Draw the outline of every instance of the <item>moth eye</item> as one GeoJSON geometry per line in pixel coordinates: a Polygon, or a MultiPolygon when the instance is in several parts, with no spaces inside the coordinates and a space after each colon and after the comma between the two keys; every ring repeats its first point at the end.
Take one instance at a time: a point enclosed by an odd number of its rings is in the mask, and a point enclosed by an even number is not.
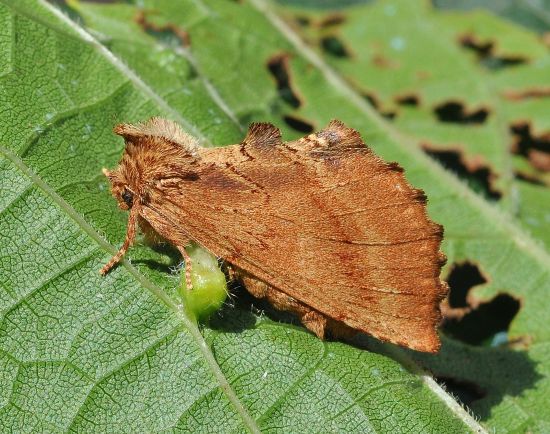
{"type": "Polygon", "coordinates": [[[125,189],[122,194],[122,198],[126,204],[129,208],[132,207],[133,201],[133,193],[125,189]]]}

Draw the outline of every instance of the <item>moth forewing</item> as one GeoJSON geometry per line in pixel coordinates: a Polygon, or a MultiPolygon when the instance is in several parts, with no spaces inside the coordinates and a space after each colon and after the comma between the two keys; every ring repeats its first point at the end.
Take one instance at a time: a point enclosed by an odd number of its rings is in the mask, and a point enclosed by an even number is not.
{"type": "Polygon", "coordinates": [[[446,285],[438,277],[445,258],[439,250],[443,229],[428,218],[424,193],[409,186],[398,164],[384,162],[365,146],[358,133],[338,121],[332,121],[324,130],[292,142],[281,142],[279,129],[270,124],[252,124],[246,137],[240,144],[210,149],[201,148],[173,123],[155,118],[144,124],[118,130],[125,132],[126,150],[119,167],[110,176],[113,193],[120,204],[125,187],[138,192],[139,215],[157,232],[185,253],[185,245],[192,239],[232,265],[253,295],[267,298],[277,308],[291,311],[298,315],[306,327],[321,337],[328,331],[338,335],[349,335],[351,330],[363,331],[383,340],[423,351],[438,351],[439,341],[436,329],[440,320],[439,304],[446,293],[446,285]]]}

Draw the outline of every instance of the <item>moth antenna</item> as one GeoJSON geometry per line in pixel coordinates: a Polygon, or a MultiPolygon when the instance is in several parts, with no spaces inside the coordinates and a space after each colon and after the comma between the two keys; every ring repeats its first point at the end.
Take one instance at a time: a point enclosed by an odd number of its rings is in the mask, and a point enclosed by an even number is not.
{"type": "Polygon", "coordinates": [[[123,257],[129,248],[132,244],[134,240],[136,233],[137,218],[139,214],[139,209],[136,205],[131,209],[128,221],[126,238],[123,244],[119,250],[110,260],[100,271],[100,274],[104,275],[108,273],[123,257]]]}

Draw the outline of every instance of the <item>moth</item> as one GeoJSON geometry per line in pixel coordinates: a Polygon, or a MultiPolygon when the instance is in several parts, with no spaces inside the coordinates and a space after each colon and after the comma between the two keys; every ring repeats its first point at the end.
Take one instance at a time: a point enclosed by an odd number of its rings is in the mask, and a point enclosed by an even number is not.
{"type": "Polygon", "coordinates": [[[114,132],[125,139],[125,150],[116,170],[104,170],[120,208],[129,211],[126,239],[118,252],[100,271],[104,274],[120,261],[134,240],[138,224],[145,233],[161,237],[176,246],[184,258],[189,289],[192,263],[185,249],[193,240],[227,263],[253,296],[267,299],[277,309],[293,312],[307,328],[321,338],[328,332],[336,336],[347,336],[357,331],[365,332],[381,340],[422,351],[436,352],[441,344],[436,330],[441,318],[439,306],[448,289],[439,276],[446,257],[439,251],[444,229],[427,217],[425,193],[411,187],[398,163],[385,163],[364,144],[358,132],[333,119],[321,132],[293,141],[283,143],[279,129],[268,123],[253,123],[242,143],[218,148],[204,148],[174,122],[156,117],[144,123],[116,125],[114,132]]]}

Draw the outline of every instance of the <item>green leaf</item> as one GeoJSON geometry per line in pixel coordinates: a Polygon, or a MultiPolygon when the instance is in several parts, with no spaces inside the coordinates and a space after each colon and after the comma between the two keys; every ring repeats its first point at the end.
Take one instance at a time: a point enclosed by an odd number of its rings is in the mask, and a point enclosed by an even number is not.
{"type": "Polygon", "coordinates": [[[458,2],[448,0],[435,0],[434,5],[439,8],[446,9],[468,10],[480,8],[487,9],[501,16],[532,29],[537,31],[544,32],[550,30],[550,2],[546,0],[465,0],[458,2]]]}
{"type": "Polygon", "coordinates": [[[406,130],[385,122],[349,84],[303,42],[264,2],[145,1],[142,9],[129,4],[79,4],[71,11],[89,30],[84,30],[45,1],[1,1],[0,6],[0,96],[8,110],[0,111],[0,322],[0,427],[2,431],[108,431],[141,432],[185,429],[195,432],[264,431],[268,432],[339,431],[353,432],[527,430],[543,432],[550,422],[541,397],[550,392],[548,334],[544,319],[549,304],[545,292],[550,286],[550,255],[509,219],[416,149],[406,130]],[[282,126],[286,139],[304,134],[292,128],[319,127],[336,117],[357,128],[380,155],[405,165],[410,182],[428,191],[431,215],[446,226],[445,250],[451,261],[474,260],[492,280],[475,293],[483,301],[504,290],[524,299],[509,331],[510,337],[530,337],[528,349],[475,347],[446,338],[440,356],[426,357],[361,338],[353,345],[321,341],[297,327],[279,323],[238,308],[227,307],[211,327],[199,330],[176,300],[177,281],[168,271],[179,259],[141,246],[132,249],[127,260],[104,279],[98,272],[124,238],[126,218],[108,192],[101,168],[116,165],[123,143],[110,132],[114,123],[141,120],[157,114],[176,120],[210,146],[238,142],[250,120],[270,120],[282,126]],[[430,365],[439,376],[481,384],[487,394],[470,405],[482,418],[483,428],[421,368],[430,365]],[[288,55],[287,69],[299,106],[289,104],[289,96],[278,88],[268,65],[285,67],[280,54],[288,55]],[[177,38],[174,26],[189,33],[190,48],[177,38]]]}

